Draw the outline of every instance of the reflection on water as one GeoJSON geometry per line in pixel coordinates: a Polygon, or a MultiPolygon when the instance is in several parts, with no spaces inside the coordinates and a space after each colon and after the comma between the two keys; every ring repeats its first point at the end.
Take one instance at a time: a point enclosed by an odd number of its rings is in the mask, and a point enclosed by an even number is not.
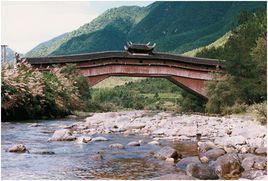
{"type": "MultiPolygon", "coordinates": [[[[2,123],[2,143],[1,166],[2,170],[1,179],[145,179],[176,172],[175,166],[165,162],[154,159],[150,153],[159,150],[160,146],[145,144],[152,139],[139,136],[124,136],[117,134],[102,135],[108,138],[111,141],[99,142],[94,142],[87,144],[79,144],[75,142],[47,142],[47,139],[51,137],[53,133],[59,126],[73,123],[73,120],[52,120],[48,121],[38,121],[43,125],[39,127],[29,127],[29,123],[24,122],[14,123],[10,123],[6,122],[2,123]],[[22,154],[6,152],[5,149],[9,148],[12,144],[16,144],[21,143],[26,145],[30,152],[29,154],[25,153],[22,154]],[[113,143],[120,143],[124,145],[131,141],[137,141],[142,139],[145,143],[138,147],[134,147],[128,146],[124,149],[109,149],[108,146],[113,143]],[[105,159],[97,161],[92,159],[92,156],[99,152],[100,151],[105,159]],[[52,151],[56,154],[48,155],[40,155],[40,151],[52,151]]],[[[183,149],[182,144],[177,149],[183,149]]],[[[187,150],[192,148],[188,147],[187,150]]]]}
{"type": "Polygon", "coordinates": [[[173,171],[174,173],[175,169],[175,168],[169,164],[165,164],[168,166],[163,168],[164,167],[160,164],[151,160],[150,160],[143,158],[117,158],[106,161],[102,161],[102,163],[100,164],[95,165],[95,167],[90,169],[83,169],[79,168],[76,170],[74,170],[75,174],[80,178],[87,179],[93,179],[91,178],[100,179],[138,179],[149,178],[163,174],[169,173],[173,171]]]}

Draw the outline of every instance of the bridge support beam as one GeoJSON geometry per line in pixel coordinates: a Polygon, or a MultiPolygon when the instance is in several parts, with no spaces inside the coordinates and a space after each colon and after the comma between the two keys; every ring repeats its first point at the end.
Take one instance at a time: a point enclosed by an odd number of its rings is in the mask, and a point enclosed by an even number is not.
{"type": "Polygon", "coordinates": [[[92,86],[93,86],[97,84],[105,79],[109,77],[109,75],[99,75],[97,76],[93,76],[87,77],[88,81],[91,87],[92,86]]]}
{"type": "Polygon", "coordinates": [[[206,87],[205,85],[207,81],[206,80],[194,79],[183,77],[175,76],[171,76],[166,78],[170,80],[170,81],[184,89],[189,91],[198,96],[206,100],[208,99],[207,94],[205,88],[206,87]]]}

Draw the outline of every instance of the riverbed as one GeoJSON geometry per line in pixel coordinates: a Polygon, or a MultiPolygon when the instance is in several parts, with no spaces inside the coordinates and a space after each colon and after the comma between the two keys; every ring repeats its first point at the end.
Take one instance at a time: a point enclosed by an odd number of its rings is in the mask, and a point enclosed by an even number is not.
{"type": "Polygon", "coordinates": [[[129,111],[123,112],[95,113],[86,118],[73,118],[54,120],[41,120],[18,122],[2,122],[1,179],[8,179],[124,179],[205,179],[226,178],[232,175],[231,179],[245,178],[252,179],[260,179],[267,178],[267,142],[266,138],[267,126],[258,124],[251,115],[236,115],[223,117],[213,116],[175,114],[171,112],[129,111]],[[226,164],[220,160],[228,161],[227,165],[236,162],[239,167],[238,174],[234,175],[227,173],[218,173],[226,164]],[[68,133],[75,140],[71,141],[50,141],[56,134],[58,130],[68,133]],[[24,144],[29,151],[23,153],[17,153],[6,151],[15,144],[24,144]],[[104,138],[108,141],[92,141],[98,137],[104,138]],[[179,158],[174,157],[173,151],[179,154],[179,158]],[[123,148],[110,146],[115,144],[123,146],[123,148]],[[237,155],[237,160],[228,160],[232,157],[237,155]],[[165,159],[158,159],[159,152],[165,159]],[[84,143],[84,138],[91,141],[84,143]]]}
{"type": "MultiPolygon", "coordinates": [[[[150,141],[150,137],[133,135],[126,136],[121,134],[90,134],[90,136],[103,136],[109,139],[109,141],[95,142],[87,144],[83,144],[75,142],[49,142],[47,141],[59,127],[77,122],[77,119],[63,119],[59,120],[36,121],[41,126],[31,127],[34,121],[24,122],[2,122],[2,151],[1,158],[2,162],[1,166],[2,170],[1,177],[3,179],[86,179],[147,179],[165,174],[178,172],[174,165],[155,159],[150,156],[150,152],[158,151],[161,146],[145,144],[150,141]],[[138,147],[128,146],[123,149],[112,149],[107,147],[113,143],[120,143],[126,146],[128,142],[141,140],[145,143],[138,147]],[[6,149],[14,144],[23,144],[29,149],[29,153],[14,153],[6,152],[6,149]],[[91,156],[101,152],[105,158],[102,160],[92,160],[91,156]],[[42,152],[53,152],[56,154],[42,154],[42,152]]],[[[182,149],[185,155],[189,155],[187,151],[182,149]]],[[[162,146],[166,144],[172,144],[164,141],[162,146]]]]}

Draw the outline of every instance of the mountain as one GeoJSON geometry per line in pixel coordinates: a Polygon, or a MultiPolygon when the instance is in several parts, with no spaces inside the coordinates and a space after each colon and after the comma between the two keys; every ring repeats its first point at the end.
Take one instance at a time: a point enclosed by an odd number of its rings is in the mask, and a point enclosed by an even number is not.
{"type": "Polygon", "coordinates": [[[146,7],[130,6],[125,6],[110,9],[89,23],[82,26],[76,30],[66,33],[46,42],[40,44],[36,47],[26,54],[26,56],[35,56],[58,55],[85,53],[110,50],[122,50],[125,43],[129,40],[142,43],[153,42],[157,43],[156,50],[165,52],[180,53],[186,52],[199,47],[207,45],[215,41],[233,28],[237,23],[237,16],[242,10],[253,11],[259,8],[266,6],[266,2],[202,2],[181,2],[156,2],[146,7]]]}
{"type": "MultiPolygon", "coordinates": [[[[10,63],[14,62],[15,60],[15,51],[12,49],[8,47],[6,49],[6,61],[10,63]]],[[[19,53],[20,56],[23,56],[23,54],[19,53]]]]}
{"type": "Polygon", "coordinates": [[[230,31],[228,32],[218,39],[212,43],[208,45],[194,49],[190,51],[183,53],[183,55],[188,56],[192,56],[192,57],[196,56],[196,54],[206,48],[206,49],[210,49],[214,47],[215,48],[221,47],[225,45],[231,35],[231,32],[230,31]]]}

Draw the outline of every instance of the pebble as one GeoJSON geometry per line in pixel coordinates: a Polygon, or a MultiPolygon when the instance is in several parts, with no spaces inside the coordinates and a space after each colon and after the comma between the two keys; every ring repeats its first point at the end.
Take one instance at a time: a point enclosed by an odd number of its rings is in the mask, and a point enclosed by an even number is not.
{"type": "Polygon", "coordinates": [[[95,161],[99,161],[104,159],[102,155],[100,154],[94,154],[96,155],[92,155],[91,158],[91,159],[95,161]]]}
{"type": "Polygon", "coordinates": [[[95,141],[108,141],[108,139],[104,137],[99,136],[99,137],[92,138],[93,143],[95,141]]]}
{"type": "Polygon", "coordinates": [[[85,137],[81,136],[83,137],[79,137],[75,140],[79,143],[88,143],[93,139],[90,137],[85,137]]]}
{"type": "Polygon", "coordinates": [[[124,149],[124,145],[123,145],[119,143],[113,143],[115,144],[111,144],[107,147],[112,148],[124,149]]]}
{"type": "Polygon", "coordinates": [[[174,163],[175,162],[174,158],[166,158],[166,160],[165,161],[170,163],[174,163]]]}
{"type": "Polygon", "coordinates": [[[140,146],[140,143],[135,141],[131,141],[133,142],[130,142],[126,145],[131,146],[140,146]]]}
{"type": "Polygon", "coordinates": [[[150,142],[147,144],[155,145],[159,145],[161,144],[157,141],[155,140],[150,142]]]}

